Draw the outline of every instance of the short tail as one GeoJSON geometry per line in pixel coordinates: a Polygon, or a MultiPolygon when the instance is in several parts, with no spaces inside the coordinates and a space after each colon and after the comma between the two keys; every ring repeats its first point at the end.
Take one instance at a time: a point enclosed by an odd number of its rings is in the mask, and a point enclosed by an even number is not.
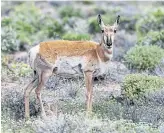
{"type": "Polygon", "coordinates": [[[39,52],[39,45],[34,46],[33,49],[32,47],[28,53],[28,62],[30,66],[34,71],[35,69],[35,60],[37,56],[37,55],[39,52]]]}

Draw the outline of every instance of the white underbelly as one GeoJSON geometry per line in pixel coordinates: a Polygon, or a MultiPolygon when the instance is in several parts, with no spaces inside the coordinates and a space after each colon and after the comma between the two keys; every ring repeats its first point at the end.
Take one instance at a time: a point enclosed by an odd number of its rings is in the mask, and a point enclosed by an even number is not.
{"type": "MultiPolygon", "coordinates": [[[[85,61],[83,57],[61,57],[59,58],[58,58],[56,62],[54,67],[58,68],[57,69],[55,72],[57,75],[66,76],[76,77],[77,76],[83,77],[83,71],[85,67],[86,66],[85,61]]],[[[94,64],[93,69],[94,71],[93,76],[95,77],[101,75],[105,73],[107,69],[107,63],[102,63],[98,64],[94,64]]]]}
{"type": "Polygon", "coordinates": [[[75,76],[83,76],[82,69],[82,64],[84,64],[83,58],[81,57],[61,57],[59,58],[58,58],[55,64],[55,68],[56,66],[57,68],[56,74],[62,75],[75,76]]]}
{"type": "Polygon", "coordinates": [[[109,64],[109,62],[99,62],[99,64],[96,70],[95,70],[93,75],[94,77],[102,75],[107,73],[109,64]]]}

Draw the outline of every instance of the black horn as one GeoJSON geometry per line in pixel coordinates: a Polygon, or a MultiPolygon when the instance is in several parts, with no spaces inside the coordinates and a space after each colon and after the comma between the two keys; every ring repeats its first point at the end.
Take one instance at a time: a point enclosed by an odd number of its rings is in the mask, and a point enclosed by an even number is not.
{"type": "Polygon", "coordinates": [[[118,15],[116,21],[117,24],[119,24],[120,20],[120,15],[118,15]]]}
{"type": "Polygon", "coordinates": [[[100,13],[98,16],[98,21],[97,19],[99,25],[100,23],[101,25],[102,19],[100,13]]]}

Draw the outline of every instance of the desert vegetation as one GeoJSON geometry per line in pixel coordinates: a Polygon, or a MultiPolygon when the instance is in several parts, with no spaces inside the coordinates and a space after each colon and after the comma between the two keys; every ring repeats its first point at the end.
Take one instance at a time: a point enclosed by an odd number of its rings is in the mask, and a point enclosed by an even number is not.
{"type": "Polygon", "coordinates": [[[115,2],[109,1],[104,2],[90,1],[69,1],[23,2],[17,2],[3,1],[1,12],[1,60],[2,64],[1,75],[1,133],[80,133],[158,133],[164,133],[164,7],[164,2],[132,2],[119,1],[115,2]],[[104,23],[113,24],[118,14],[121,16],[119,28],[116,35],[114,45],[114,55],[109,67],[108,73],[99,77],[94,78],[93,103],[93,111],[90,117],[86,117],[85,98],[85,88],[84,79],[80,77],[68,77],[52,76],[47,82],[42,94],[44,105],[48,119],[44,120],[40,117],[40,108],[36,103],[36,97],[33,90],[30,100],[30,120],[25,121],[24,116],[24,89],[31,80],[33,74],[31,69],[28,64],[27,57],[27,51],[32,47],[43,41],[60,39],[69,40],[90,40],[100,42],[101,36],[101,31],[98,26],[97,19],[97,14],[102,14],[104,23]]]}

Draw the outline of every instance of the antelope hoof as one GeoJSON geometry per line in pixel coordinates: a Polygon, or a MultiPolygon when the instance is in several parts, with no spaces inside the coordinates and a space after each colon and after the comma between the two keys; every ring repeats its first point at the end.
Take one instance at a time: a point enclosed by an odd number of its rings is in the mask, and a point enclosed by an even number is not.
{"type": "Polygon", "coordinates": [[[89,117],[91,117],[93,112],[91,110],[87,110],[86,112],[86,116],[89,117]]]}

